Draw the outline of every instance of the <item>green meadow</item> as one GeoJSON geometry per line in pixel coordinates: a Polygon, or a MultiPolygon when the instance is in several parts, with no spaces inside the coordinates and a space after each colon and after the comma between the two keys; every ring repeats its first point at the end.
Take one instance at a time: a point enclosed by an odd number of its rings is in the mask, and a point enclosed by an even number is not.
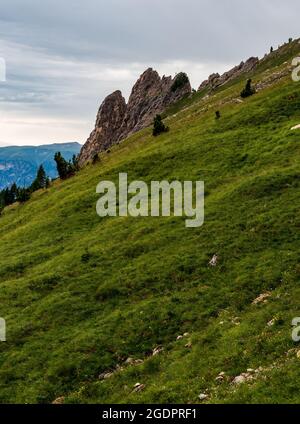
{"type": "MultiPolygon", "coordinates": [[[[292,319],[300,315],[300,214],[300,130],[290,131],[291,127],[300,124],[300,83],[294,83],[289,74],[242,102],[237,101],[247,79],[241,78],[220,89],[210,97],[197,93],[167,111],[164,118],[171,131],[154,138],[148,127],[102,155],[99,163],[87,166],[67,181],[55,181],[49,189],[37,191],[27,203],[13,205],[4,210],[0,218],[0,316],[7,320],[7,342],[0,342],[0,403],[50,403],[62,396],[65,403],[200,403],[199,394],[206,394],[205,403],[299,403],[300,345],[292,340],[292,319]],[[201,228],[185,228],[185,217],[99,217],[96,213],[96,185],[103,180],[117,181],[120,172],[127,172],[129,181],[142,180],[149,184],[153,180],[205,181],[205,222],[201,228]],[[234,378],[246,372],[251,369],[251,378],[240,384],[234,384],[234,378]],[[208,266],[214,254],[218,257],[217,266],[208,266]],[[261,294],[267,294],[265,301],[253,303],[261,294]],[[215,110],[220,110],[221,119],[215,120],[215,110]],[[161,351],[153,356],[155,347],[161,351]],[[133,389],[138,382],[141,390],[133,389]]],[[[254,83],[289,66],[300,48],[295,41],[272,55],[251,75],[254,83]]]]}

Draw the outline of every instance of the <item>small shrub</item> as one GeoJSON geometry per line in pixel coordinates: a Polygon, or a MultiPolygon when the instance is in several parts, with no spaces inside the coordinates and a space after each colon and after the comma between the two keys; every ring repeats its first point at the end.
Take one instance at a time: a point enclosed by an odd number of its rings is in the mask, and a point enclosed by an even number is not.
{"type": "Polygon", "coordinates": [[[169,128],[165,126],[160,115],[158,115],[154,118],[153,129],[153,136],[156,136],[164,132],[170,131],[169,130],[169,128]]]}
{"type": "Polygon", "coordinates": [[[255,95],[255,89],[251,86],[252,82],[251,78],[250,80],[249,78],[244,89],[242,90],[241,95],[242,98],[246,98],[252,96],[254,93],[255,95]]]}

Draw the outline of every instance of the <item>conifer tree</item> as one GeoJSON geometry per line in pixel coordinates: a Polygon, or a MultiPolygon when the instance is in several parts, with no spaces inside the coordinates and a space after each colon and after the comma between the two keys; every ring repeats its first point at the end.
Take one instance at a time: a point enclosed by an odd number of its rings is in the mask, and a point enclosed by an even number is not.
{"type": "Polygon", "coordinates": [[[164,132],[166,132],[170,129],[167,127],[166,127],[162,120],[162,118],[160,115],[156,115],[155,119],[154,117],[153,135],[154,136],[156,136],[164,132]]]}
{"type": "Polygon", "coordinates": [[[43,165],[40,165],[40,166],[38,169],[36,177],[32,184],[31,183],[30,190],[32,192],[37,191],[37,190],[46,188],[47,186],[47,178],[43,165]]]}
{"type": "Polygon", "coordinates": [[[242,98],[246,98],[255,94],[255,89],[251,87],[252,81],[253,80],[249,79],[248,80],[244,89],[242,90],[241,95],[242,98]]]}

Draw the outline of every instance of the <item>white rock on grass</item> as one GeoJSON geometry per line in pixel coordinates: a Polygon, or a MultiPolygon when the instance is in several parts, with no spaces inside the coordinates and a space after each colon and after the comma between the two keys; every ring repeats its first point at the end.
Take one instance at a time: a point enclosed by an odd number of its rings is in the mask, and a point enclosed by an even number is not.
{"type": "Polygon", "coordinates": [[[213,267],[217,266],[218,258],[219,260],[218,255],[215,254],[212,258],[209,263],[209,265],[213,267]]]}
{"type": "Polygon", "coordinates": [[[291,130],[295,130],[300,129],[300,124],[297,125],[291,128],[291,130]]]}
{"type": "Polygon", "coordinates": [[[152,356],[155,356],[159,354],[164,350],[163,347],[157,346],[159,347],[154,348],[152,354],[152,356]]]}
{"type": "Polygon", "coordinates": [[[134,392],[138,392],[142,391],[145,387],[145,385],[140,383],[136,383],[134,386],[134,392]]]}
{"type": "Polygon", "coordinates": [[[247,380],[245,376],[244,375],[240,375],[240,376],[235,377],[233,381],[233,384],[238,385],[245,383],[247,380]]]}
{"type": "Polygon", "coordinates": [[[113,376],[113,372],[105,372],[101,373],[98,377],[99,380],[102,380],[111,378],[113,376]]]}
{"type": "Polygon", "coordinates": [[[252,303],[252,305],[256,305],[263,302],[264,303],[266,303],[268,298],[271,296],[271,293],[267,292],[265,293],[264,293],[257,297],[252,303]]]}
{"type": "Polygon", "coordinates": [[[252,381],[254,378],[252,374],[253,372],[253,370],[250,371],[252,372],[243,373],[240,375],[234,378],[233,382],[231,382],[235,385],[239,385],[248,382],[248,381],[252,381]]]}
{"type": "Polygon", "coordinates": [[[274,326],[277,321],[277,319],[275,318],[273,319],[267,323],[268,327],[270,327],[274,326]]]}

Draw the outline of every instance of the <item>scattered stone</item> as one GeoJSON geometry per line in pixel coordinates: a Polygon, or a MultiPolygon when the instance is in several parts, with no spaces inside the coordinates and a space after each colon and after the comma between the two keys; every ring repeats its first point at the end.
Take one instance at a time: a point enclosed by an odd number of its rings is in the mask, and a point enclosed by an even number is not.
{"type": "Polygon", "coordinates": [[[163,347],[158,347],[160,346],[156,347],[157,348],[153,349],[152,356],[155,356],[161,353],[164,349],[163,347]]]}
{"type": "Polygon", "coordinates": [[[120,366],[122,365],[117,364],[116,369],[116,371],[123,371],[124,369],[124,367],[120,366]]]}
{"type": "Polygon", "coordinates": [[[125,364],[130,365],[139,365],[143,363],[143,360],[139,359],[130,358],[130,356],[125,362],[125,364]]]}
{"type": "Polygon", "coordinates": [[[216,378],[215,380],[220,382],[223,381],[224,381],[226,374],[225,372],[220,372],[216,378]]]}
{"type": "Polygon", "coordinates": [[[185,346],[185,348],[190,348],[188,349],[192,348],[192,342],[188,342],[185,346]]]}
{"type": "Polygon", "coordinates": [[[52,402],[52,404],[64,404],[65,399],[66,398],[62,396],[60,397],[59,397],[52,402]]]}
{"type": "Polygon", "coordinates": [[[257,84],[256,84],[255,88],[258,92],[269,87],[273,85],[279,81],[283,78],[290,74],[291,71],[289,67],[285,67],[283,70],[276,72],[274,72],[266,77],[257,84]]]}
{"type": "Polygon", "coordinates": [[[252,370],[251,372],[242,373],[242,374],[238,376],[233,379],[232,384],[237,385],[239,385],[245,383],[254,379],[252,370]]]}
{"type": "Polygon", "coordinates": [[[183,337],[188,337],[189,335],[189,333],[187,332],[183,334],[183,337]]]}
{"type": "Polygon", "coordinates": [[[277,320],[277,318],[273,318],[272,320],[267,323],[268,327],[270,327],[274,326],[277,320]]]}
{"type": "Polygon", "coordinates": [[[232,322],[232,324],[239,326],[240,324],[240,322],[238,317],[234,317],[236,318],[233,318],[231,322],[232,322]]]}
{"type": "Polygon", "coordinates": [[[177,341],[183,339],[183,337],[184,336],[181,335],[177,336],[177,340],[176,338],[177,341]]]}
{"type": "Polygon", "coordinates": [[[295,130],[300,129],[300,124],[297,125],[291,128],[291,130],[295,130]]]}
{"type": "Polygon", "coordinates": [[[212,258],[209,263],[210,266],[215,267],[217,264],[218,260],[218,256],[215,254],[212,258]]]}
{"type": "Polygon", "coordinates": [[[140,383],[136,383],[134,386],[134,387],[133,391],[135,392],[139,392],[143,390],[145,387],[145,385],[140,383]]]}
{"type": "Polygon", "coordinates": [[[99,380],[102,380],[111,378],[113,375],[113,373],[111,372],[103,372],[105,373],[101,373],[98,377],[99,380]]]}
{"type": "Polygon", "coordinates": [[[240,376],[235,377],[233,381],[233,384],[237,385],[242,384],[246,382],[246,377],[244,375],[240,375],[240,376]]]}
{"type": "Polygon", "coordinates": [[[272,295],[271,294],[270,292],[265,292],[267,293],[264,293],[258,296],[252,303],[252,305],[256,305],[260,303],[266,303],[268,298],[272,295]]]}
{"type": "Polygon", "coordinates": [[[209,396],[206,394],[203,393],[199,395],[199,397],[200,401],[204,401],[204,400],[208,399],[209,396]]]}

